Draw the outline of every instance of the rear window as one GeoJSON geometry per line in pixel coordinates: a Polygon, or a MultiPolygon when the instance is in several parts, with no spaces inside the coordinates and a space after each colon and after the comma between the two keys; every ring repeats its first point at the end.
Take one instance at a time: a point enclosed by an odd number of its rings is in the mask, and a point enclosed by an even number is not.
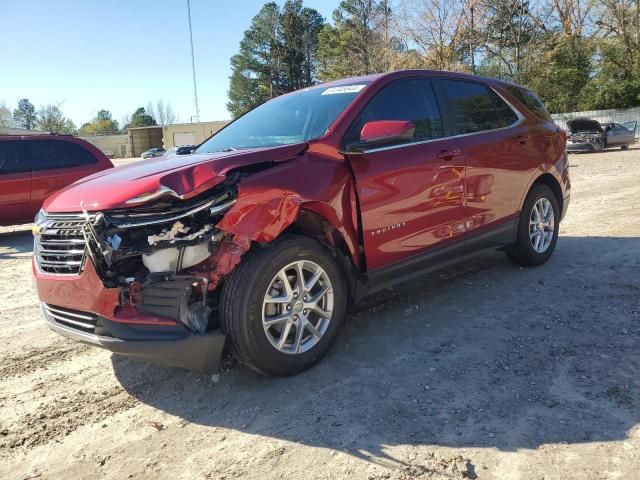
{"type": "Polygon", "coordinates": [[[42,141],[31,141],[30,145],[33,170],[42,170],[75,167],[97,163],[97,158],[92,155],[88,150],[75,143],[67,141],[46,140],[42,141]]]}
{"type": "Polygon", "coordinates": [[[21,145],[21,141],[0,141],[0,175],[5,174],[25,172],[30,171],[30,166],[27,158],[22,153],[24,150],[21,145]]]}
{"type": "Polygon", "coordinates": [[[518,115],[494,92],[482,84],[460,80],[440,80],[440,85],[444,92],[452,118],[454,130],[453,134],[465,134],[491,130],[506,127],[518,121],[518,115]]]}
{"type": "Polygon", "coordinates": [[[507,86],[506,89],[521,103],[528,109],[542,120],[553,121],[552,118],[541,100],[533,92],[513,86],[507,86]]]}

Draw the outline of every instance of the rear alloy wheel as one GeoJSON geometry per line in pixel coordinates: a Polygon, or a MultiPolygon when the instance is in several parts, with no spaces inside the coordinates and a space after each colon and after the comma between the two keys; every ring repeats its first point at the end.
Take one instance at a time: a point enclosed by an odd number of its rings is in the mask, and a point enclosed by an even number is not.
{"type": "Polygon", "coordinates": [[[550,246],[555,234],[555,217],[551,203],[547,198],[543,197],[536,202],[531,211],[529,221],[529,239],[534,250],[538,253],[544,253],[550,246]]]}
{"type": "Polygon", "coordinates": [[[557,200],[553,192],[547,185],[537,184],[530,191],[525,201],[519,220],[515,243],[506,251],[509,258],[516,263],[523,266],[537,266],[546,262],[554,251],[558,236],[560,214],[557,200]]]}
{"type": "Polygon", "coordinates": [[[310,368],[327,353],[335,341],[347,311],[348,288],[338,263],[329,250],[313,239],[304,236],[288,235],[264,246],[257,245],[244,256],[239,266],[228,276],[222,291],[220,310],[222,324],[229,345],[238,359],[247,366],[261,373],[279,376],[292,375],[310,368]]]}

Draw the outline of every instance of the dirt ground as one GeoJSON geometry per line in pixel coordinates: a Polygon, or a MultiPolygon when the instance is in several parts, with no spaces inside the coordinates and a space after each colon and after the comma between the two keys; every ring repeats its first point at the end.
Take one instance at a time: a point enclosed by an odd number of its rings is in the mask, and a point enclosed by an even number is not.
{"type": "Polygon", "coordinates": [[[236,364],[216,378],[113,357],[106,351],[74,343],[50,332],[41,320],[30,274],[31,238],[27,226],[0,229],[0,479],[78,478],[421,479],[640,479],[640,149],[571,156],[573,194],[555,254],[543,268],[516,268],[499,252],[484,255],[446,272],[437,273],[369,298],[351,318],[334,349],[318,367],[291,379],[266,379],[236,364]]]}

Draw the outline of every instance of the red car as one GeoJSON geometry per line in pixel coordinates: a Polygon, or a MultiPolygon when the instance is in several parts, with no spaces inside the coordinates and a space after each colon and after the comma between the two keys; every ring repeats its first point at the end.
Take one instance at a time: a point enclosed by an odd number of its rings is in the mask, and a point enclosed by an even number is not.
{"type": "Polygon", "coordinates": [[[488,249],[502,249],[518,265],[543,265],[555,249],[560,221],[568,208],[570,186],[564,133],[553,123],[537,95],[517,85],[463,74],[425,71],[405,71],[327,83],[278,97],[245,114],[205,141],[191,156],[146,161],[94,175],[49,198],[39,216],[33,268],[44,317],[52,329],[71,338],[126,355],[203,372],[215,370],[225,343],[244,365],[266,374],[289,375],[305,370],[322,358],[333,344],[351,305],[370,293],[488,249]]]}
{"type": "Polygon", "coordinates": [[[72,136],[43,134],[39,135],[17,136],[9,135],[0,137],[0,225],[11,225],[32,222],[35,216],[48,196],[82,178],[105,169],[113,168],[113,165],[105,155],[93,145],[81,139],[72,136]]]}

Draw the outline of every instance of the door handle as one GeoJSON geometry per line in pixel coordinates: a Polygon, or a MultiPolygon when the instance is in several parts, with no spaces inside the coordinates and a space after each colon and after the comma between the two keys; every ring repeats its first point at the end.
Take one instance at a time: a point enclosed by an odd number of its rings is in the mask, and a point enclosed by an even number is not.
{"type": "Polygon", "coordinates": [[[453,157],[459,156],[463,153],[459,149],[447,150],[446,149],[441,151],[441,152],[437,154],[437,157],[446,161],[450,161],[453,157]]]}
{"type": "Polygon", "coordinates": [[[518,135],[516,138],[518,142],[522,145],[524,145],[527,141],[531,140],[531,136],[529,135],[518,135]]]}

